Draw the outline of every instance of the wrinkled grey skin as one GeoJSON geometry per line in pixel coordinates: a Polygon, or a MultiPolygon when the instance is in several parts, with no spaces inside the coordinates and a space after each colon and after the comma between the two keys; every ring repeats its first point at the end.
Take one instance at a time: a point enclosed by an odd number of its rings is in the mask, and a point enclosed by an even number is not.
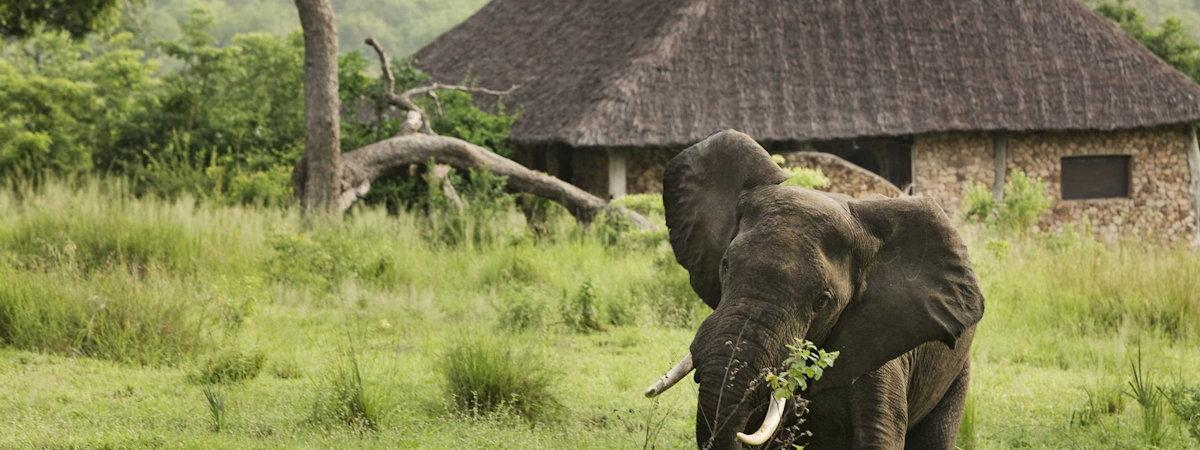
{"type": "MultiPolygon", "coordinates": [[[[734,433],[756,431],[764,416],[770,393],[761,380],[763,370],[779,367],[786,356],[785,346],[795,338],[806,338],[824,349],[842,352],[835,365],[803,395],[812,401],[802,426],[814,435],[796,442],[814,448],[953,448],[969,376],[968,353],[974,330],[983,313],[983,300],[963,245],[939,206],[924,198],[861,200],[801,188],[778,186],[787,176],[748,135],[725,130],[682,152],[669,163],[664,179],[664,199],[671,242],[679,262],[689,271],[692,287],[715,312],[701,325],[690,348],[700,389],[696,426],[697,446],[715,449],[742,448],[734,433]]],[[[797,423],[790,404],[780,437],[797,423]]]]}

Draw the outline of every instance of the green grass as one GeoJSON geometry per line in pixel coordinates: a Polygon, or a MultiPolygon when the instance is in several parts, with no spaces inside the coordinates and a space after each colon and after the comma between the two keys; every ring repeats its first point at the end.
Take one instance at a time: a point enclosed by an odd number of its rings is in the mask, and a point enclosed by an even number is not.
{"type": "MultiPolygon", "coordinates": [[[[519,214],[509,209],[494,226],[451,220],[433,224],[413,215],[390,216],[374,209],[359,210],[343,222],[305,226],[293,211],[132,198],[119,185],[87,182],[0,194],[0,392],[0,448],[87,447],[684,448],[693,446],[696,387],[689,379],[653,402],[640,392],[683,354],[708,309],[695,297],[660,236],[632,237],[599,229],[584,232],[559,213],[540,235],[527,231],[519,214]],[[511,407],[492,414],[465,415],[450,393],[485,389],[513,393],[539,392],[558,406],[530,409],[549,413],[532,420],[511,407]],[[449,379],[447,360],[458,354],[457,368],[479,366],[449,379]],[[469,239],[439,239],[466,229],[473,230],[469,239]],[[542,355],[527,363],[507,352],[542,355]],[[464,342],[494,342],[494,347],[472,347],[464,342]]],[[[1097,448],[1194,447],[1200,444],[1188,431],[1195,414],[1200,362],[1200,259],[1194,251],[1125,244],[1108,246],[1073,237],[997,240],[966,229],[988,304],[974,343],[968,446],[972,448],[1097,448]],[[1127,394],[1139,343],[1142,351],[1140,379],[1166,400],[1149,413],[1127,394]]]]}
{"type": "Polygon", "coordinates": [[[531,419],[543,418],[557,408],[558,402],[549,390],[555,378],[552,370],[547,367],[548,362],[540,355],[524,347],[527,343],[487,337],[477,337],[466,339],[453,345],[441,359],[440,371],[445,381],[447,402],[454,412],[471,417],[477,417],[497,413],[510,413],[531,419]]]}

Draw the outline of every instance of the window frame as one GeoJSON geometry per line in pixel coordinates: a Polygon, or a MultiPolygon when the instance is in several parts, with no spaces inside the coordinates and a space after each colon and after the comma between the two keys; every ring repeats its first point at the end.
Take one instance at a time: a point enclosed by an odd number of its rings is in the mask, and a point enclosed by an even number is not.
{"type": "Polygon", "coordinates": [[[1133,193],[1132,187],[1134,160],[1133,155],[1127,154],[1100,154],[1098,155],[1068,155],[1059,157],[1059,197],[1061,201],[1072,202],[1127,200],[1132,199],[1133,193]],[[1100,160],[1103,159],[1119,160],[1124,162],[1124,182],[1123,193],[1119,195],[1085,196],[1074,195],[1069,197],[1066,182],[1067,164],[1068,160],[1100,160]]]}

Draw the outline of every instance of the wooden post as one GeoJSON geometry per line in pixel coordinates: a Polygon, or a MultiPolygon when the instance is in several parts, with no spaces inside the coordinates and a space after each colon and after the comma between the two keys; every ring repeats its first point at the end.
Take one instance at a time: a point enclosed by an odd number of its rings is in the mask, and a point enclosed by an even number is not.
{"type": "Polygon", "coordinates": [[[1197,133],[1195,124],[1188,124],[1189,144],[1187,148],[1187,152],[1190,175],[1190,185],[1189,192],[1191,199],[1195,229],[1193,236],[1193,244],[1200,245],[1200,141],[1198,141],[1197,133]]]}
{"type": "Polygon", "coordinates": [[[607,153],[608,157],[608,191],[610,199],[615,199],[626,195],[627,189],[627,172],[625,151],[618,149],[609,149],[607,153]]]}
{"type": "Polygon", "coordinates": [[[994,178],[992,188],[992,193],[995,200],[999,202],[1003,199],[1006,176],[1008,136],[1002,132],[994,132],[992,136],[992,142],[994,169],[994,178]]]}

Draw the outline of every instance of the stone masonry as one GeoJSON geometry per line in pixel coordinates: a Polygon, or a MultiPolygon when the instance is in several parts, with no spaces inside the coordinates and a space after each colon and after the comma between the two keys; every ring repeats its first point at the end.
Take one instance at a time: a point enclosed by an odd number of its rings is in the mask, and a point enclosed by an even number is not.
{"type": "MultiPolygon", "coordinates": [[[[1185,125],[1167,127],[1105,132],[1036,132],[1008,134],[1005,170],[1009,177],[1016,169],[1044,181],[1053,206],[1040,224],[1043,229],[1058,229],[1068,224],[1086,225],[1102,237],[1181,241],[1189,239],[1195,234],[1196,222],[1189,188],[1191,181],[1187,151],[1191,137],[1185,125]],[[1131,155],[1130,194],[1128,198],[1069,200],[1061,199],[1061,157],[1087,155],[1131,155]]],[[[994,177],[993,136],[987,133],[952,133],[917,136],[913,151],[913,170],[917,193],[934,197],[953,218],[960,219],[963,193],[970,184],[979,182],[991,188],[994,177]]]]}

